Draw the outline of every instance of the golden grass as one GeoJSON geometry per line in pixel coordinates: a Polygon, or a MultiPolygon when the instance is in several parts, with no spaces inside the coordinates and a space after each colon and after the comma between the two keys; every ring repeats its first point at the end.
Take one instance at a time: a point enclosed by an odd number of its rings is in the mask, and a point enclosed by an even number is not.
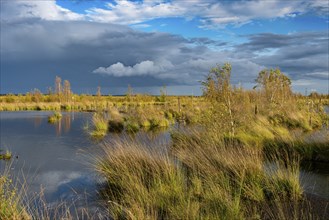
{"type": "MultiPolygon", "coordinates": [[[[174,146],[170,152],[160,152],[142,145],[127,141],[117,142],[112,145],[105,144],[102,152],[95,160],[95,168],[106,180],[106,188],[103,192],[108,204],[108,208],[113,219],[234,219],[255,218],[263,216],[268,212],[268,207],[276,204],[271,204],[273,198],[277,198],[277,203],[288,201],[292,204],[298,204],[302,199],[302,190],[299,184],[298,160],[282,160],[278,158],[272,158],[276,164],[281,164],[272,173],[263,168],[267,162],[260,148],[254,148],[223,140],[219,142],[204,134],[195,132],[187,135],[178,134],[174,139],[174,146]]],[[[281,210],[283,214],[286,217],[291,215],[285,210],[281,210]]]]}

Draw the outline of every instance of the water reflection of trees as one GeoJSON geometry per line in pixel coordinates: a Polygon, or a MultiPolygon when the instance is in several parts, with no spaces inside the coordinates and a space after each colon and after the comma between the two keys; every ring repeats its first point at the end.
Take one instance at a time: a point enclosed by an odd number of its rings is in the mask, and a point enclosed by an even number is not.
{"type": "Polygon", "coordinates": [[[42,119],[44,118],[40,117],[35,117],[33,121],[34,123],[34,127],[36,128],[40,127],[41,123],[42,125],[42,119]]]}
{"type": "Polygon", "coordinates": [[[74,112],[71,113],[63,114],[62,118],[56,123],[55,124],[56,131],[56,135],[59,136],[62,134],[62,130],[64,133],[68,133],[70,130],[72,121],[74,120],[74,112]]]}

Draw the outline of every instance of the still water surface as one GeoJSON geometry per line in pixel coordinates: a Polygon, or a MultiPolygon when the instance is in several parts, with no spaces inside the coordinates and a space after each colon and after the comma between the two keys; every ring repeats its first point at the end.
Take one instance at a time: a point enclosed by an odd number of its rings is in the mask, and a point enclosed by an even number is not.
{"type": "Polygon", "coordinates": [[[44,190],[45,199],[50,203],[55,202],[58,200],[66,200],[74,195],[73,188],[76,192],[94,189],[94,175],[92,170],[88,167],[86,161],[87,157],[80,152],[83,150],[87,151],[92,147],[98,148],[97,144],[93,144],[86,136],[83,130],[83,126],[91,115],[87,113],[63,113],[63,118],[56,124],[48,124],[48,117],[53,112],[41,112],[0,112],[1,122],[1,139],[0,143],[1,149],[8,149],[13,153],[13,157],[11,161],[0,161],[1,170],[10,162],[10,173],[21,178],[23,172],[24,178],[28,183],[28,191],[30,195],[36,192],[40,192],[41,186],[44,190]]]}
{"type": "MultiPolygon", "coordinates": [[[[0,123],[1,127],[0,134],[0,145],[1,149],[7,149],[11,151],[14,157],[11,161],[0,161],[0,169],[1,173],[10,162],[11,174],[19,176],[23,173],[28,184],[28,193],[32,195],[34,193],[39,193],[41,186],[44,190],[44,194],[46,201],[50,204],[54,204],[60,200],[65,201],[76,200],[83,196],[82,199],[95,197],[97,194],[97,183],[99,180],[91,167],[89,161],[92,154],[100,149],[100,145],[89,138],[83,129],[84,125],[91,119],[91,113],[71,112],[62,112],[63,116],[59,123],[55,124],[48,124],[47,119],[53,112],[47,112],[37,111],[35,112],[0,112],[0,123]]],[[[329,198],[329,164],[310,164],[301,170],[301,182],[307,192],[316,194],[325,198],[329,198]]],[[[143,142],[155,147],[164,148],[170,139],[169,131],[163,131],[155,134],[151,134],[141,133],[136,136],[139,142],[143,142]]],[[[119,139],[124,138],[124,135],[114,135],[111,134],[106,137],[107,140],[119,139]]]]}
{"type": "MultiPolygon", "coordinates": [[[[48,116],[54,112],[31,111],[33,112],[0,112],[0,149],[12,151],[13,157],[10,161],[4,161],[0,160],[0,171],[2,172],[6,167],[10,166],[10,174],[27,181],[29,196],[39,193],[42,187],[45,199],[50,204],[55,204],[59,201],[82,200],[88,199],[94,201],[90,198],[97,196],[97,185],[100,181],[93,169],[90,161],[93,155],[99,152],[101,143],[98,143],[90,139],[83,127],[90,121],[92,114],[79,112],[62,112],[63,117],[58,123],[54,124],[48,123],[48,116]]],[[[169,132],[161,131],[155,133],[149,133],[141,132],[134,137],[140,142],[149,144],[151,146],[165,146],[170,137],[169,132]]],[[[105,139],[108,143],[128,137],[123,134],[109,134],[105,139]]]]}

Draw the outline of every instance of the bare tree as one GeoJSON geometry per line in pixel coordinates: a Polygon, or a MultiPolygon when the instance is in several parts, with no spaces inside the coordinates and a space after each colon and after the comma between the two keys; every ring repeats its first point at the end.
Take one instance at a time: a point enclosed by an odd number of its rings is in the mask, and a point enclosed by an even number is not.
{"type": "Polygon", "coordinates": [[[64,96],[65,100],[65,101],[69,102],[71,99],[72,91],[71,93],[70,82],[68,80],[64,80],[63,91],[64,96]]]}
{"type": "Polygon", "coordinates": [[[133,90],[131,86],[130,85],[129,83],[128,86],[128,87],[126,95],[127,101],[131,101],[131,100],[133,94],[133,90]]]}
{"type": "Polygon", "coordinates": [[[101,95],[101,87],[99,85],[97,88],[97,94],[96,92],[97,97],[100,97],[101,95]]]}
{"type": "Polygon", "coordinates": [[[62,93],[61,82],[61,78],[57,76],[56,75],[55,82],[55,94],[60,95],[62,93]]]}
{"type": "Polygon", "coordinates": [[[37,103],[41,101],[42,97],[42,93],[40,92],[41,91],[35,88],[31,93],[32,95],[32,101],[37,102],[37,103]]]}

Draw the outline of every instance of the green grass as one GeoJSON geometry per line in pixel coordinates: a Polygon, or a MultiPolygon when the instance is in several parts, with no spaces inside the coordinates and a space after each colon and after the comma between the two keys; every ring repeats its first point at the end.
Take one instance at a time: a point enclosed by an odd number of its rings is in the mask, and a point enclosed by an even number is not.
{"type": "Polygon", "coordinates": [[[132,119],[128,120],[127,120],[125,124],[125,128],[127,132],[134,133],[140,130],[140,126],[138,122],[137,122],[132,119]]]}
{"type": "Polygon", "coordinates": [[[120,132],[124,130],[124,117],[122,116],[117,108],[112,108],[109,110],[109,114],[110,118],[108,122],[109,126],[109,131],[112,132],[120,132]]]}
{"type": "MultiPolygon", "coordinates": [[[[277,204],[287,199],[292,204],[298,204],[302,199],[302,190],[299,184],[298,161],[292,159],[283,161],[279,158],[273,158],[274,162],[280,165],[272,172],[267,172],[263,167],[267,163],[260,149],[250,147],[223,141],[218,142],[205,134],[196,133],[190,135],[177,134],[173,140],[174,145],[170,153],[161,153],[136,143],[128,142],[120,142],[110,146],[104,144],[104,151],[95,160],[95,168],[106,180],[106,188],[102,191],[108,203],[108,209],[114,219],[246,219],[258,218],[269,212],[268,207],[275,197],[277,204]]],[[[292,213],[285,212],[284,215],[288,216],[292,213]]]]}
{"type": "Polygon", "coordinates": [[[53,124],[54,123],[58,122],[60,119],[61,121],[62,115],[60,112],[54,112],[53,115],[49,116],[48,118],[48,122],[53,124]]]}
{"type": "Polygon", "coordinates": [[[27,220],[31,219],[26,209],[23,204],[23,196],[25,192],[23,188],[23,190],[18,190],[18,188],[17,183],[14,182],[12,178],[9,174],[9,169],[4,169],[0,175],[0,219],[4,219],[21,220],[27,220]]]}
{"type": "MultiPolygon", "coordinates": [[[[37,219],[44,220],[63,219],[67,220],[80,219],[107,219],[107,216],[101,211],[92,212],[89,208],[87,203],[85,207],[76,206],[75,201],[69,202],[65,202],[59,201],[55,204],[50,204],[46,202],[42,191],[36,193],[32,196],[28,192],[29,185],[26,183],[30,182],[29,177],[24,174],[19,174],[20,176],[11,175],[11,165],[10,164],[1,170],[0,177],[0,220],[28,220],[37,219]]],[[[83,194],[78,196],[84,196],[83,194]]],[[[99,209],[101,209],[100,205],[99,209]]]]}
{"type": "Polygon", "coordinates": [[[0,161],[1,159],[4,160],[10,160],[12,156],[12,153],[7,150],[5,153],[1,153],[1,150],[0,153],[0,161]]]}
{"type": "MultiPolygon", "coordinates": [[[[95,138],[100,138],[105,137],[109,129],[109,125],[108,122],[101,113],[94,113],[93,117],[92,118],[92,127],[91,125],[90,131],[88,131],[91,136],[95,138]]],[[[89,129],[89,126],[86,128],[89,129]]]]}

